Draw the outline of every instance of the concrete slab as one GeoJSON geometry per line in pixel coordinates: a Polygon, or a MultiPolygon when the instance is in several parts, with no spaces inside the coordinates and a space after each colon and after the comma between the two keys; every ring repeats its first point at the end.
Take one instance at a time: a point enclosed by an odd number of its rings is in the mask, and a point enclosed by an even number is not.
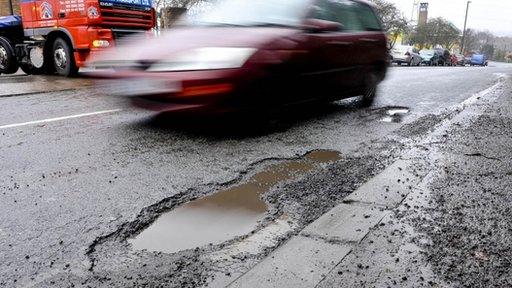
{"type": "Polygon", "coordinates": [[[351,249],[350,245],[344,245],[331,244],[324,241],[300,236],[297,236],[266,258],[260,263],[229,286],[227,287],[272,287],[287,288],[313,287],[318,283],[339,263],[350,253],[351,249]]]}
{"type": "Polygon", "coordinates": [[[407,167],[411,164],[409,160],[398,160],[387,168],[381,173],[363,185],[352,194],[345,198],[344,203],[357,202],[369,203],[379,205],[383,205],[390,208],[394,207],[401,203],[410,191],[420,182],[421,178],[407,171],[407,167]]]}
{"type": "Polygon", "coordinates": [[[348,242],[359,242],[369,233],[370,229],[379,223],[389,212],[382,207],[352,205],[342,204],[337,206],[327,213],[322,216],[303,230],[300,235],[307,236],[316,236],[325,238],[326,240],[348,242]]]}

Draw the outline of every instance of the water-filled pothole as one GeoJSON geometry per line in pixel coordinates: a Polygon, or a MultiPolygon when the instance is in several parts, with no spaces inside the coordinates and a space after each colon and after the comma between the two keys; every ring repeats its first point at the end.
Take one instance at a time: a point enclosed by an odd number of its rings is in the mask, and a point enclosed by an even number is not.
{"type": "Polygon", "coordinates": [[[246,235],[255,229],[264,217],[268,208],[265,202],[261,199],[261,195],[268,191],[278,183],[296,178],[309,172],[323,164],[338,160],[342,157],[338,152],[321,150],[309,153],[300,159],[285,161],[281,163],[270,165],[262,171],[255,174],[243,183],[218,192],[209,196],[192,201],[161,215],[156,221],[134,238],[128,240],[134,249],[172,253],[204,246],[210,244],[219,244],[236,237],[246,235]]]}
{"type": "Polygon", "coordinates": [[[394,108],[391,108],[386,110],[384,118],[381,119],[382,122],[395,123],[400,123],[405,114],[408,114],[411,110],[407,108],[398,107],[394,108]]]}

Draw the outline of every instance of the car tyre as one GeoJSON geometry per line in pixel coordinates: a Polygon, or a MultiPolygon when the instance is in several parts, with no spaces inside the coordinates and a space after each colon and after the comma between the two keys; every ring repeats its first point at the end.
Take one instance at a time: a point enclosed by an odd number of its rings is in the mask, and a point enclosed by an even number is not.
{"type": "Polygon", "coordinates": [[[56,73],[59,75],[68,77],[76,75],[78,71],[78,67],[76,66],[72,48],[70,44],[65,40],[61,38],[57,38],[53,45],[52,54],[53,64],[55,68],[56,73]]]}
{"type": "Polygon", "coordinates": [[[370,107],[373,103],[376,97],[377,93],[378,79],[377,75],[374,74],[376,73],[369,73],[365,82],[366,82],[362,97],[361,104],[362,107],[370,107]]]}
{"type": "Polygon", "coordinates": [[[19,67],[19,65],[15,55],[13,47],[10,41],[4,37],[0,37],[0,74],[12,74],[16,73],[19,67]]]}

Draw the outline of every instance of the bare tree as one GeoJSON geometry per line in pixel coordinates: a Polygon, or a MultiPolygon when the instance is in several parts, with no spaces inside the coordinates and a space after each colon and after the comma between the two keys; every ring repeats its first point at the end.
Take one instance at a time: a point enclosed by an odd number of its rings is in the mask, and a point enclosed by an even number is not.
{"type": "Polygon", "coordinates": [[[420,49],[426,48],[430,48],[439,45],[446,49],[451,49],[455,44],[459,43],[461,31],[450,22],[442,18],[435,18],[428,21],[427,24],[417,27],[411,38],[413,42],[420,46],[420,49]]]}
{"type": "Polygon", "coordinates": [[[204,2],[204,0],[156,0],[164,2],[166,7],[184,8],[189,9],[195,5],[196,5],[201,2],[204,2]]]}
{"type": "Polygon", "coordinates": [[[207,2],[207,0],[155,0],[154,4],[158,12],[159,18],[160,28],[168,28],[172,26],[178,19],[190,9],[198,5],[203,2],[207,2]]]}
{"type": "Polygon", "coordinates": [[[411,27],[409,22],[406,18],[401,12],[394,4],[389,2],[385,0],[371,0],[376,6],[377,10],[382,22],[384,27],[387,32],[389,41],[389,47],[390,49],[395,45],[397,40],[400,36],[404,37],[411,31],[411,27]]]}

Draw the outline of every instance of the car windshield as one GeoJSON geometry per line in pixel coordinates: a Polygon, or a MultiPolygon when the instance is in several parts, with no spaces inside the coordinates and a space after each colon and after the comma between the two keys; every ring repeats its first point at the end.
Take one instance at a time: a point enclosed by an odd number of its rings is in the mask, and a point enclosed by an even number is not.
{"type": "Polygon", "coordinates": [[[254,0],[250,1],[246,0],[221,0],[214,8],[203,14],[187,19],[187,25],[225,26],[298,26],[301,22],[307,11],[311,0],[254,0]]]}
{"type": "Polygon", "coordinates": [[[422,50],[421,52],[420,50],[420,55],[425,56],[432,56],[434,55],[434,51],[432,50],[422,50]]]}

